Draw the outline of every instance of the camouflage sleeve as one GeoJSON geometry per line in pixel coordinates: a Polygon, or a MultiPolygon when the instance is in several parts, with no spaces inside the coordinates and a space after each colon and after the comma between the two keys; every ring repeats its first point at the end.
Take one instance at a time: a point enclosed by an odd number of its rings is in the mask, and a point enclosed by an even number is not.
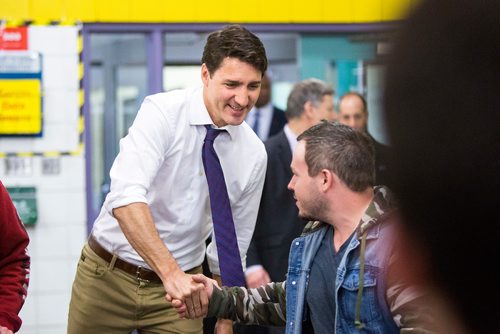
{"type": "Polygon", "coordinates": [[[400,334],[430,334],[435,333],[430,327],[431,317],[430,308],[426,305],[424,296],[416,290],[403,285],[394,285],[389,289],[387,291],[387,297],[389,301],[391,312],[396,323],[400,328],[400,334]]]}
{"type": "Polygon", "coordinates": [[[213,293],[210,300],[208,316],[214,316],[220,318],[231,319],[234,321],[245,324],[252,324],[282,326],[286,325],[286,299],[285,301],[286,294],[285,281],[278,283],[272,283],[253,289],[249,289],[237,287],[228,288],[224,287],[221,289],[214,287],[213,293]]]}
{"type": "Polygon", "coordinates": [[[387,285],[386,294],[387,301],[394,320],[400,329],[400,334],[429,334],[436,333],[435,314],[434,304],[431,292],[426,280],[426,273],[425,264],[422,262],[423,258],[418,255],[418,252],[408,252],[409,248],[404,249],[398,239],[395,247],[389,262],[389,269],[387,273],[386,280],[387,285]]]}
{"type": "MultiPolygon", "coordinates": [[[[460,319],[457,319],[452,307],[446,301],[439,291],[433,288],[429,284],[418,279],[406,280],[401,278],[408,274],[403,274],[399,271],[398,279],[391,281],[386,292],[386,296],[395,322],[400,328],[400,334],[430,334],[453,333],[465,333],[461,325],[460,319]]],[[[405,270],[414,275],[414,270],[405,270]]]]}

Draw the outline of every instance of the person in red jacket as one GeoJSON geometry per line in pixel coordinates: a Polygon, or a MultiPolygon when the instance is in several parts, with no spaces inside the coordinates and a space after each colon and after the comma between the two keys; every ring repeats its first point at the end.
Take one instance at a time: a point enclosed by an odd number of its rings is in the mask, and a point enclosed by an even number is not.
{"type": "Polygon", "coordinates": [[[29,281],[30,259],[27,253],[27,246],[29,242],[29,237],[7,191],[0,181],[0,334],[8,334],[18,332],[22,322],[18,314],[25,300],[29,281]]]}

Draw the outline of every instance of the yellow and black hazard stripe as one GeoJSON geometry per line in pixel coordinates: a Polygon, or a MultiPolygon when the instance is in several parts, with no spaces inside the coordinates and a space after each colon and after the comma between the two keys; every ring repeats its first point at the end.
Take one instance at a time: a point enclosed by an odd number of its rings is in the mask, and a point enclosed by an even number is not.
{"type": "Polygon", "coordinates": [[[83,41],[82,30],[79,23],[67,21],[0,21],[0,24],[5,27],[13,28],[33,25],[42,26],[78,26],[78,43],[77,48],[79,61],[78,68],[78,78],[79,82],[78,99],[79,108],[78,131],[79,139],[77,149],[70,151],[55,151],[33,152],[0,152],[0,158],[13,157],[49,157],[72,156],[80,156],[84,151],[84,94],[83,85],[84,69],[82,56],[83,52],[83,41]]]}

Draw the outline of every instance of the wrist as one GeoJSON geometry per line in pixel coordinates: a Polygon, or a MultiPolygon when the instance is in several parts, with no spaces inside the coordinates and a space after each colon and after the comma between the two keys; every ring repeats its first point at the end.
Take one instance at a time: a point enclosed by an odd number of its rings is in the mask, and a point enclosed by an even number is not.
{"type": "Polygon", "coordinates": [[[182,272],[183,273],[182,269],[178,266],[177,262],[175,260],[173,261],[168,261],[165,265],[160,268],[159,269],[160,273],[159,271],[158,275],[162,280],[163,282],[166,279],[174,277],[178,275],[182,272]]]}
{"type": "Polygon", "coordinates": [[[245,274],[246,276],[251,274],[256,271],[263,269],[263,266],[259,264],[254,265],[250,266],[245,270],[245,274]]]}
{"type": "Polygon", "coordinates": [[[234,326],[233,325],[233,320],[229,319],[218,318],[217,321],[219,326],[230,327],[234,326]]]}

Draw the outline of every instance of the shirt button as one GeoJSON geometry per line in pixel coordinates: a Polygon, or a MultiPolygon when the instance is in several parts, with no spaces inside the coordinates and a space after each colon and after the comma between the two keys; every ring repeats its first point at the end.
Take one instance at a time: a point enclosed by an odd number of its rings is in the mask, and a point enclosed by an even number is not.
{"type": "Polygon", "coordinates": [[[290,322],[290,326],[293,326],[293,322],[290,322]]]}
{"type": "Polygon", "coordinates": [[[301,242],[298,242],[294,243],[298,246],[300,243],[301,242]]]}
{"type": "Polygon", "coordinates": [[[292,285],[295,285],[296,283],[296,281],[292,281],[292,285]]]}

